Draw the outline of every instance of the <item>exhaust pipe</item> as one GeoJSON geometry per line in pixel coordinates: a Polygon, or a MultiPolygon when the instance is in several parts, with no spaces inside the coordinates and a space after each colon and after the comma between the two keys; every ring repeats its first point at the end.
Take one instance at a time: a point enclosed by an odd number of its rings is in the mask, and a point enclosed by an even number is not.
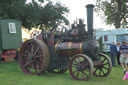
{"type": "Polygon", "coordinates": [[[88,4],[87,6],[86,4],[87,12],[87,24],[88,34],[88,38],[91,39],[93,38],[93,11],[94,5],[92,4],[88,4]]]}

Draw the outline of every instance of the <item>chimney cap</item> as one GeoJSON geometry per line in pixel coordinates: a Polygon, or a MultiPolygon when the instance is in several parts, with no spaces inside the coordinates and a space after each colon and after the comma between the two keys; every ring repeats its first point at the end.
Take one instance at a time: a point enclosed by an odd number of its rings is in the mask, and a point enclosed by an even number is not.
{"type": "Polygon", "coordinates": [[[93,4],[89,4],[85,6],[88,8],[92,7],[93,9],[94,5],[93,4]]]}

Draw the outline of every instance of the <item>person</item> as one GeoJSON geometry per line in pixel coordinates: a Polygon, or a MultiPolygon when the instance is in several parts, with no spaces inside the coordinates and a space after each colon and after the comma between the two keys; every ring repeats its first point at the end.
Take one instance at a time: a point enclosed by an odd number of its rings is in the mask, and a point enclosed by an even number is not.
{"type": "Polygon", "coordinates": [[[120,59],[119,61],[120,57],[120,49],[119,51],[120,47],[120,42],[117,42],[117,55],[116,53],[117,57],[117,62],[119,66],[120,64],[120,59]]]}
{"type": "Polygon", "coordinates": [[[115,66],[115,59],[117,51],[117,48],[115,42],[113,41],[110,47],[110,53],[112,64],[112,66],[115,66]]]}
{"type": "Polygon", "coordinates": [[[120,59],[121,66],[123,69],[123,73],[125,74],[128,69],[128,65],[127,67],[128,61],[128,43],[125,41],[123,41],[121,46],[120,47],[120,54],[121,52],[120,59]]]}

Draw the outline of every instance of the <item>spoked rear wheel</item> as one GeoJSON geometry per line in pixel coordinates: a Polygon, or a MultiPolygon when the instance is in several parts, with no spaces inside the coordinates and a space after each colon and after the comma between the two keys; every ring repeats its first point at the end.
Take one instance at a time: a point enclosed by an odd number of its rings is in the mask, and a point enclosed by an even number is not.
{"type": "Polygon", "coordinates": [[[69,69],[70,75],[71,75],[73,79],[78,80],[88,80],[92,77],[93,73],[93,67],[94,69],[93,64],[93,63],[91,59],[87,56],[83,54],[77,54],[79,55],[75,55],[71,60],[69,63],[69,69]]]}
{"type": "Polygon", "coordinates": [[[47,47],[43,41],[39,40],[29,39],[31,40],[26,41],[22,46],[20,51],[19,62],[20,65],[22,70],[25,74],[36,75],[38,75],[42,72],[46,71],[48,68],[50,60],[50,57],[49,52],[47,47]]]}

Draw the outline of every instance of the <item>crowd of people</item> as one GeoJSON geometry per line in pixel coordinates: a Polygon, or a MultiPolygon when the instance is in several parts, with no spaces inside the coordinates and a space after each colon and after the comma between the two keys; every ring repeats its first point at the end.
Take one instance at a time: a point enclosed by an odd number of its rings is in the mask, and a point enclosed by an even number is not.
{"type": "Polygon", "coordinates": [[[124,75],[128,70],[128,42],[125,40],[124,39],[121,43],[119,42],[116,43],[114,42],[113,41],[110,47],[110,54],[113,68],[115,66],[116,62],[115,58],[116,60],[117,58],[117,63],[119,66],[120,64],[123,70],[124,75]]]}

